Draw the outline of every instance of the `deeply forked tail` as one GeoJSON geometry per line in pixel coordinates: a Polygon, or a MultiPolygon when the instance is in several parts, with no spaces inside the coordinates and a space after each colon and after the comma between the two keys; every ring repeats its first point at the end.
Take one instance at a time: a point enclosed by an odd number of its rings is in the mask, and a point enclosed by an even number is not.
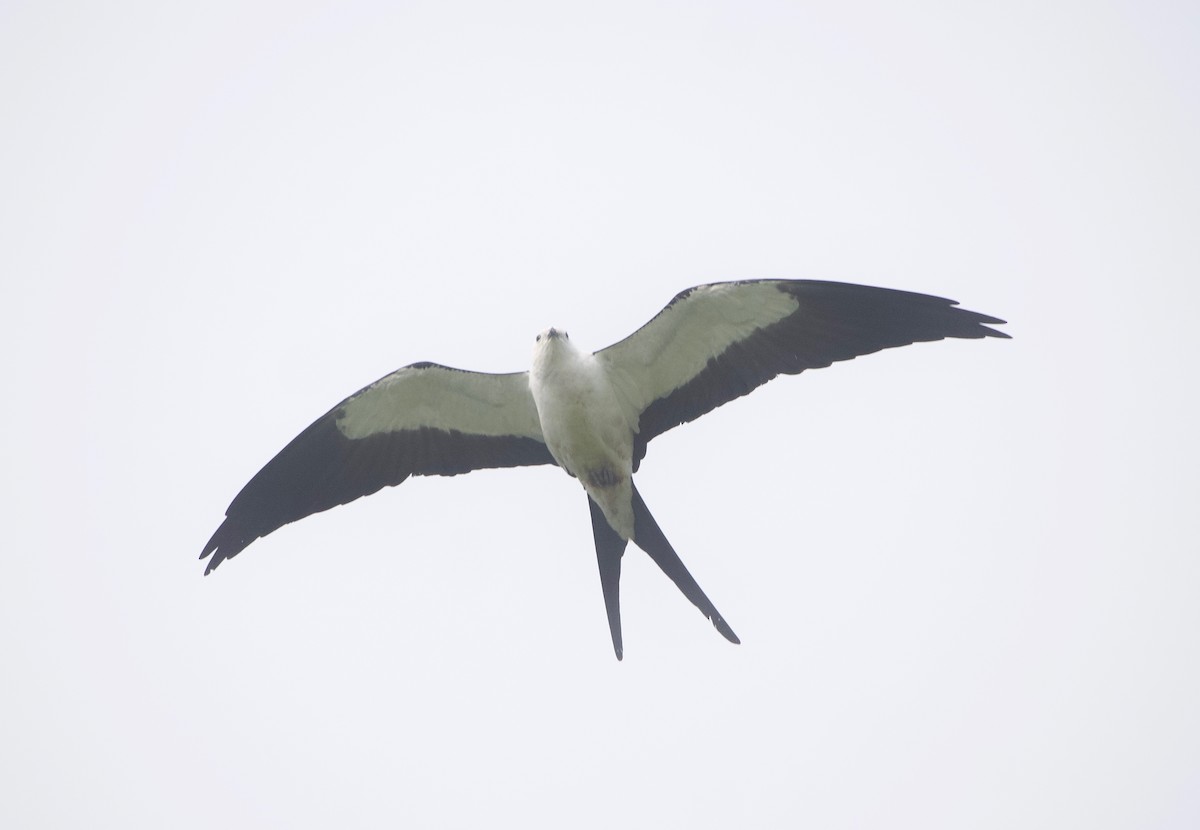
{"type": "MultiPolygon", "coordinates": [[[[632,503],[634,514],[634,541],[661,569],[727,640],[740,645],[740,640],[699,586],[670,544],[649,511],[635,485],[632,489],[632,503]]],[[[627,543],[609,524],[598,505],[589,498],[595,544],[604,598],[614,650],[618,660],[623,658],[623,650],[619,602],[619,587],[621,560],[627,543]]]]}

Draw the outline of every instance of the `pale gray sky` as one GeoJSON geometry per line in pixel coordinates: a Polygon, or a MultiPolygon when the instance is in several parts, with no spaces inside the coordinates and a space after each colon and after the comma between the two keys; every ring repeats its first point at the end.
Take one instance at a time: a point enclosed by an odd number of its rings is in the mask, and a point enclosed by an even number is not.
{"type": "Polygon", "coordinates": [[[11,827],[413,826],[448,827],[1194,828],[1200,821],[1200,640],[1195,340],[1200,214],[1200,14],[1188,3],[364,3],[148,3],[7,3],[0,7],[0,273],[4,287],[0,358],[8,390],[1,444],[6,525],[1,601],[0,825],[11,827]],[[235,493],[290,438],[348,392],[417,359],[497,372],[527,368],[535,333],[554,324],[596,349],[627,335],[685,286],[747,277],[834,278],[939,294],[1011,321],[1012,342],[949,342],[898,350],[777,382],[653,443],[638,481],[660,524],[745,644],[730,647],[639,551],[630,550],[623,579],[626,661],[612,659],[583,491],[550,467],[417,481],[280,530],[205,579],[197,555],[235,493]]]}

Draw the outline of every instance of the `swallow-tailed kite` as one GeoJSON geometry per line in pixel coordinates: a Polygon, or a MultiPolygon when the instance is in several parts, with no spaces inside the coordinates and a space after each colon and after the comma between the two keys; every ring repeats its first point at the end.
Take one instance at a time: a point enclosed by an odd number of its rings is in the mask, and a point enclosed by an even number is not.
{"type": "Polygon", "coordinates": [[[888,348],[947,338],[1008,337],[986,325],[1005,321],[956,307],[954,300],[888,289],[823,281],[756,280],[700,285],[679,293],[658,315],[628,338],[592,354],[574,347],[565,331],[552,327],[537,336],[530,371],[488,375],[421,361],[400,369],[348,397],[302,432],[249,481],[228,507],[226,518],[204,548],[200,558],[212,556],[205,573],[285,524],[400,483],[412,475],[455,475],[477,469],[552,464],[579,481],[588,495],[597,558],[612,641],[618,660],[623,652],[619,605],[620,562],[629,540],[642,548],[731,643],[739,639],[687,570],[650,513],[632,481],[651,439],[745,394],[780,374],[796,374],[888,348]]]}

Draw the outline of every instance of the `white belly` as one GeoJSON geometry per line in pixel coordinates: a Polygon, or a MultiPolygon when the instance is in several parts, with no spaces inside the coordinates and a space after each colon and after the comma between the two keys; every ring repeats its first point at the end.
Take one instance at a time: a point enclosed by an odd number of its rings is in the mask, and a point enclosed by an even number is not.
{"type": "Polygon", "coordinates": [[[556,460],[565,470],[578,479],[617,532],[628,539],[633,537],[632,482],[633,431],[600,365],[588,354],[581,354],[565,343],[565,348],[553,348],[544,360],[536,359],[530,378],[530,386],[547,446],[556,460]]]}

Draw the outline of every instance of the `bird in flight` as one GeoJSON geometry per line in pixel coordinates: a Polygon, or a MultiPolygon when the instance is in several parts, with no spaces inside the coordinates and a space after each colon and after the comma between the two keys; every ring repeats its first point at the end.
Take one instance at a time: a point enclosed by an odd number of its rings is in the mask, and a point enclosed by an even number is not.
{"type": "Polygon", "coordinates": [[[530,370],[506,374],[475,373],[423,361],[401,368],[343,400],[297,436],[248,482],[228,507],[225,519],[202,550],[208,573],[258,539],[291,522],[422,475],[456,475],[478,469],[555,464],[580,483],[587,494],[603,596],[616,658],[624,657],[619,600],[621,560],[630,540],[644,551],[730,643],[741,642],[689,572],[654,519],[632,480],[652,438],[746,394],[780,374],[795,374],[893,347],[948,338],[1009,337],[989,326],[1006,321],[958,308],[955,301],[917,293],[845,283],[807,280],[752,280],[695,286],[678,294],[659,314],[627,338],[594,353],[578,349],[562,329],[549,328],[537,336],[530,370]]]}

